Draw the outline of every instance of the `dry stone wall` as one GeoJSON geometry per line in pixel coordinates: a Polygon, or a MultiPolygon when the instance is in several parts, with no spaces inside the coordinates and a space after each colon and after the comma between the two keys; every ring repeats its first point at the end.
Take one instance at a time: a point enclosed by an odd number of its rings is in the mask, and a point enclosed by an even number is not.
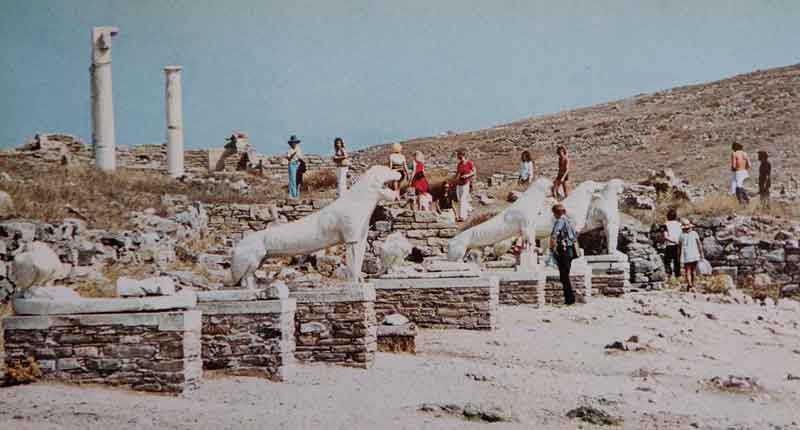
{"type": "Polygon", "coordinates": [[[405,316],[416,325],[426,328],[452,328],[476,330],[491,330],[495,328],[499,302],[498,278],[433,278],[429,279],[378,279],[374,281],[376,286],[376,299],[375,303],[377,318],[381,320],[388,315],[397,313],[405,316]]]}

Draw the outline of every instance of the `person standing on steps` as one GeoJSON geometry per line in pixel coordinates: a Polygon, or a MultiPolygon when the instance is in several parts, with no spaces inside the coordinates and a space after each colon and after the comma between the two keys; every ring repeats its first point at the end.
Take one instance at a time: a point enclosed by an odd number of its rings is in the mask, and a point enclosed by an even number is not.
{"type": "Polygon", "coordinates": [[[566,148],[562,145],[557,146],[557,154],[559,158],[558,163],[558,172],[554,182],[553,180],[552,194],[555,199],[559,200],[567,197],[570,191],[569,176],[570,169],[571,167],[566,148]],[[560,197],[559,187],[563,189],[563,197],[560,197]]]}
{"type": "Polygon", "coordinates": [[[534,164],[532,160],[530,152],[526,150],[522,152],[519,173],[519,183],[523,185],[529,185],[532,181],[534,174],[534,164]]]}
{"type": "Polygon", "coordinates": [[[466,150],[460,149],[456,153],[458,161],[456,169],[456,192],[458,204],[457,222],[462,222],[468,218],[472,209],[470,201],[470,191],[472,178],[476,175],[476,170],[473,162],[467,159],[466,150]]]}
{"type": "Polygon", "coordinates": [[[343,193],[347,190],[347,176],[349,164],[349,159],[345,149],[345,145],[343,139],[337,136],[334,140],[334,153],[333,160],[335,164],[336,183],[337,197],[341,197],[343,193]]]}
{"type": "Polygon", "coordinates": [[[288,191],[290,199],[298,199],[300,195],[300,185],[298,181],[299,171],[302,158],[302,152],[299,146],[301,142],[295,135],[291,135],[288,143],[291,149],[287,152],[288,168],[288,191]]]}
{"type": "Polygon", "coordinates": [[[765,151],[758,151],[759,167],[759,190],[760,200],[762,207],[769,208],[770,206],[770,196],[771,180],[772,166],[768,159],[768,153],[765,151]]]}
{"type": "Polygon", "coordinates": [[[392,145],[392,152],[389,156],[389,161],[388,165],[390,169],[397,171],[401,176],[400,180],[392,182],[392,189],[399,193],[400,192],[401,184],[408,176],[408,168],[405,156],[402,153],[402,146],[399,142],[392,145]]]}
{"type": "Polygon", "coordinates": [[[550,234],[550,251],[555,257],[563,290],[566,305],[573,305],[576,301],[574,291],[569,277],[573,260],[578,257],[575,252],[575,244],[577,240],[577,236],[574,229],[566,215],[566,208],[561,204],[557,204],[552,207],[553,216],[557,219],[550,234]]]}
{"type": "Polygon", "coordinates": [[[665,260],[664,262],[667,275],[679,278],[680,274],[679,244],[680,236],[682,232],[681,223],[677,221],[677,211],[673,208],[668,210],[667,217],[666,228],[663,239],[665,244],[665,260]]]}
{"type": "Polygon", "coordinates": [[[732,173],[731,186],[731,194],[735,195],[740,205],[745,205],[749,202],[749,198],[744,187],[744,181],[749,178],[748,170],[751,166],[750,158],[747,153],[743,151],[743,147],[741,143],[736,142],[732,144],[732,150],[730,160],[730,165],[732,173]]]}

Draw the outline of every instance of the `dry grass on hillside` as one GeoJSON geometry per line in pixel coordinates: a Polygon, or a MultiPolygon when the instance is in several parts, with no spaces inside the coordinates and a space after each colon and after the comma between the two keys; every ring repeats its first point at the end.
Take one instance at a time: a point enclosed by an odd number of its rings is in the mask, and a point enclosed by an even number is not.
{"type": "Polygon", "coordinates": [[[269,203],[277,199],[285,198],[285,189],[263,180],[256,182],[248,194],[242,195],[222,183],[194,185],[171,179],[157,172],[122,169],[113,174],[104,173],[89,166],[67,168],[56,164],[33,163],[11,157],[0,157],[0,172],[7,172],[15,181],[0,184],[0,189],[9,193],[14,201],[16,216],[53,222],[57,222],[65,218],[85,218],[93,228],[116,229],[126,225],[130,212],[153,208],[159,213],[166,213],[166,209],[161,203],[161,196],[168,194],[186,194],[190,200],[208,203],[269,203]]]}
{"type": "Polygon", "coordinates": [[[752,196],[749,205],[742,207],[732,195],[720,194],[708,194],[703,200],[692,203],[670,197],[665,197],[659,200],[655,211],[628,210],[627,213],[648,224],[656,222],[660,223],[665,220],[667,211],[671,208],[675,208],[680,218],[731,216],[735,215],[766,216],[781,219],[795,219],[800,218],[800,208],[795,204],[773,201],[769,207],[762,206],[757,196],[752,196]]]}

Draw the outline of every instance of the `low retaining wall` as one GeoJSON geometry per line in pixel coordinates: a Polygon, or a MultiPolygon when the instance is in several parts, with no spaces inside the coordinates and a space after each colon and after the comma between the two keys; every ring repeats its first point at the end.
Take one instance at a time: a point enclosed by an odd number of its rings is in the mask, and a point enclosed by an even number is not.
{"type": "Polygon", "coordinates": [[[438,277],[434,278],[375,279],[376,299],[375,303],[377,316],[381,319],[390,314],[397,313],[404,315],[412,322],[421,327],[428,328],[452,328],[478,330],[491,330],[495,328],[499,302],[499,282],[497,277],[465,277],[457,278],[438,277]]]}
{"type": "Polygon", "coordinates": [[[30,355],[36,360],[46,379],[68,382],[119,386],[136,390],[175,394],[180,394],[196,388],[201,377],[201,348],[200,344],[201,314],[198,310],[143,313],[82,314],[51,316],[11,316],[4,319],[6,350],[6,364],[10,367],[19,362],[24,363],[30,355]]]}
{"type": "Polygon", "coordinates": [[[298,289],[291,292],[289,296],[297,300],[294,322],[296,343],[295,356],[300,362],[324,362],[352,367],[367,368],[373,364],[377,347],[377,335],[375,307],[375,291],[371,284],[356,284],[343,287],[308,289],[298,289]]]}
{"type": "Polygon", "coordinates": [[[392,353],[403,353],[416,354],[416,341],[417,329],[413,323],[396,326],[388,325],[382,325],[377,327],[378,351],[392,353]]]}
{"type": "Polygon", "coordinates": [[[202,313],[202,347],[203,369],[237,375],[259,376],[276,381],[285,381],[293,376],[295,360],[294,320],[296,305],[294,299],[282,299],[260,300],[254,296],[249,298],[244,294],[232,295],[226,299],[222,297],[205,297],[200,293],[198,306],[202,313]]]}

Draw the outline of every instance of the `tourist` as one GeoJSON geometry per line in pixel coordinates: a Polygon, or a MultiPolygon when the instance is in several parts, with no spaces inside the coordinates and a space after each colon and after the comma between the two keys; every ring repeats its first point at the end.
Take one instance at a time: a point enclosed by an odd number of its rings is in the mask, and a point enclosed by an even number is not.
{"type": "Polygon", "coordinates": [[[476,173],[475,167],[472,161],[467,159],[465,150],[458,150],[456,154],[459,161],[456,170],[456,194],[459,208],[456,220],[458,222],[463,222],[469,215],[472,209],[470,202],[470,188],[472,179],[476,173]]]}
{"type": "Polygon", "coordinates": [[[411,164],[412,166],[409,177],[410,177],[410,185],[416,189],[419,195],[420,188],[424,186],[426,193],[428,190],[428,182],[424,174],[424,156],[421,151],[416,151],[414,155],[414,159],[411,164]],[[424,182],[424,185],[420,183],[418,187],[418,182],[424,182]]]}
{"type": "Polygon", "coordinates": [[[679,249],[681,261],[683,261],[685,277],[687,284],[687,290],[691,291],[696,288],[696,278],[697,266],[700,261],[704,259],[703,247],[698,234],[693,229],[692,223],[687,219],[683,219],[681,222],[682,233],[679,239],[680,246],[679,249]]]}
{"type": "Polygon", "coordinates": [[[401,177],[399,181],[393,181],[391,187],[397,192],[399,192],[401,184],[408,175],[408,169],[406,159],[402,152],[402,146],[399,142],[392,145],[392,152],[389,157],[389,168],[390,168],[400,173],[401,177]]]}
{"type": "Polygon", "coordinates": [[[343,139],[337,136],[334,140],[334,153],[333,160],[336,167],[335,171],[336,179],[336,185],[337,197],[341,197],[343,193],[347,190],[347,177],[349,162],[349,158],[345,149],[345,145],[343,139]]]}
{"type": "Polygon", "coordinates": [[[748,169],[752,166],[748,154],[743,151],[743,147],[741,143],[736,142],[732,144],[732,150],[730,160],[730,165],[732,173],[731,186],[731,194],[735,195],[738,201],[741,205],[745,205],[750,201],[744,188],[744,182],[749,176],[748,169]]]}
{"type": "Polygon", "coordinates": [[[765,151],[758,151],[759,164],[759,193],[761,205],[764,207],[769,208],[770,204],[771,173],[771,164],[768,159],[768,153],[765,151]]]}
{"type": "Polygon", "coordinates": [[[677,211],[673,208],[669,208],[667,215],[667,220],[662,238],[665,244],[664,252],[665,256],[664,262],[667,275],[672,276],[676,278],[680,277],[679,242],[682,230],[681,223],[677,221],[677,211]]]}
{"type": "Polygon", "coordinates": [[[521,159],[519,171],[519,183],[523,185],[529,185],[532,181],[534,174],[534,164],[532,160],[530,152],[526,150],[521,153],[521,159]]]}
{"type": "Polygon", "coordinates": [[[429,184],[424,174],[424,171],[420,170],[415,173],[412,179],[411,186],[414,189],[416,197],[416,203],[414,209],[424,211],[431,211],[432,197],[429,192],[429,184]]]}
{"type": "Polygon", "coordinates": [[[558,268],[566,305],[571,305],[575,303],[575,297],[569,276],[571,270],[572,260],[578,257],[575,251],[575,246],[577,238],[574,228],[566,214],[566,210],[564,206],[560,204],[556,204],[552,208],[553,215],[556,220],[550,235],[550,251],[555,257],[556,263],[558,268]]]}
{"type": "Polygon", "coordinates": [[[300,182],[298,181],[300,166],[302,158],[302,153],[300,146],[301,141],[294,135],[291,135],[288,142],[290,149],[287,154],[288,166],[288,191],[290,199],[298,199],[300,195],[300,182]]]}
{"type": "Polygon", "coordinates": [[[442,190],[440,195],[436,199],[434,203],[434,209],[437,214],[447,217],[454,222],[455,218],[453,208],[453,197],[450,183],[446,180],[442,185],[442,190]]]}
{"type": "Polygon", "coordinates": [[[570,161],[568,157],[566,148],[562,145],[557,146],[557,154],[559,158],[558,163],[558,174],[553,182],[552,193],[553,197],[557,199],[566,198],[570,191],[569,177],[570,167],[570,161]],[[560,197],[560,187],[563,191],[563,197],[560,197]]]}

